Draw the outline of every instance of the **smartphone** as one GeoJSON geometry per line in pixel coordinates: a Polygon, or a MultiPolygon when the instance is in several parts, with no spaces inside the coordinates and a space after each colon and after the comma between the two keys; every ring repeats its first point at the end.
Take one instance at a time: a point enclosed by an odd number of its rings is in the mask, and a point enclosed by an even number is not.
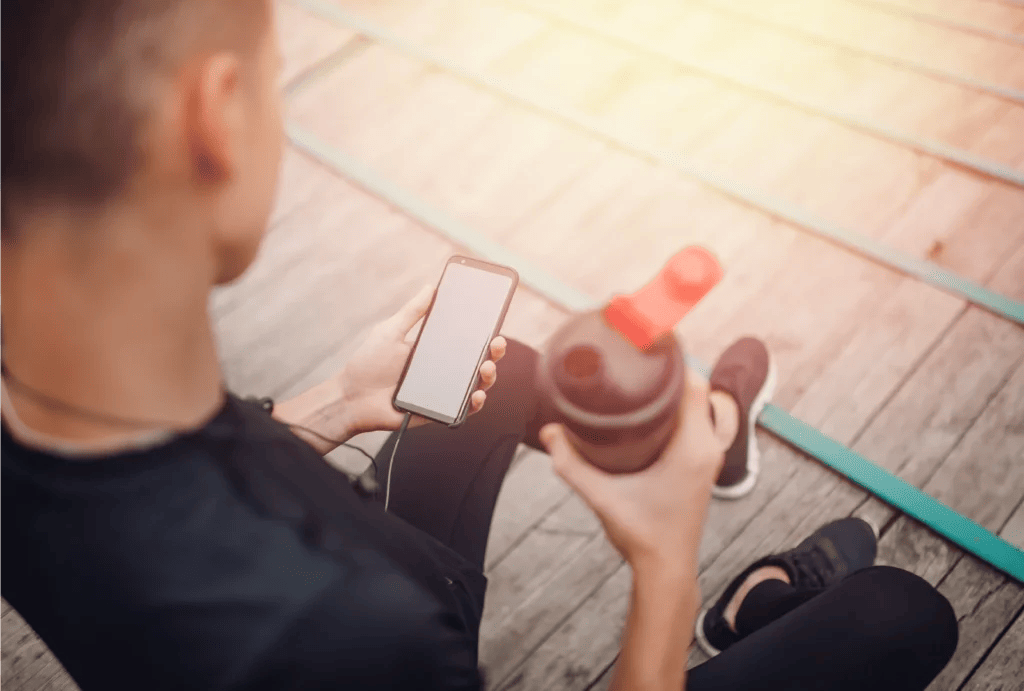
{"type": "Polygon", "coordinates": [[[461,425],[468,415],[471,395],[477,386],[479,368],[487,358],[490,342],[497,336],[520,278],[514,269],[462,256],[452,256],[446,264],[424,321],[396,389],[392,405],[399,411],[412,413],[454,427],[461,425]]]}

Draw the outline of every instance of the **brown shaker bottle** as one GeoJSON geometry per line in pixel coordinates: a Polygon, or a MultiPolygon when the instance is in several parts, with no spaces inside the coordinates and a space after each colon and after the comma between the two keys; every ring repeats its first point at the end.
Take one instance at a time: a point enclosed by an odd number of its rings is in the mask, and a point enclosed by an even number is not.
{"type": "Polygon", "coordinates": [[[685,364],[681,345],[672,330],[678,321],[721,279],[722,271],[715,257],[705,249],[693,246],[678,252],[649,284],[633,295],[615,297],[602,309],[573,316],[551,337],[539,359],[537,379],[544,419],[564,424],[575,447],[590,462],[606,471],[618,473],[642,470],[657,460],[676,428],[685,379],[685,364]]]}

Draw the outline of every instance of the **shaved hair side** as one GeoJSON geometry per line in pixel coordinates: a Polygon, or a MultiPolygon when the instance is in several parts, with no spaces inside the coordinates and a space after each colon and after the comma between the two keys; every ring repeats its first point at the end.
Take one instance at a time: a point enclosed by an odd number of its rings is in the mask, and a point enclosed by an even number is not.
{"type": "Polygon", "coordinates": [[[265,0],[4,0],[2,7],[2,184],[2,235],[5,242],[15,240],[19,216],[34,207],[96,208],[119,195],[146,161],[141,139],[158,90],[192,54],[226,48],[253,50],[268,23],[269,5],[265,0]]]}

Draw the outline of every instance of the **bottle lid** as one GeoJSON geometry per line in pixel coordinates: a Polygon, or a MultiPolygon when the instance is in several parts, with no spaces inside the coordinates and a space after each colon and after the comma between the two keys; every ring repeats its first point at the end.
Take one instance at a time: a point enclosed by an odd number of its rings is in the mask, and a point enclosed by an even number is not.
{"type": "Polygon", "coordinates": [[[650,282],[639,291],[631,295],[613,297],[604,310],[604,316],[607,322],[637,347],[644,350],[650,347],[658,337],[672,330],[675,326],[721,279],[723,271],[715,256],[704,247],[690,246],[677,253],[650,282]]]}

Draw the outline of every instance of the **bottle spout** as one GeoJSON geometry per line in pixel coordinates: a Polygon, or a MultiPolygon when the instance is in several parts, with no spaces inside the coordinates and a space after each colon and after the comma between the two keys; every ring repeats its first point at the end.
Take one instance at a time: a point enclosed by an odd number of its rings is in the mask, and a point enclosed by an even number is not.
{"type": "Polygon", "coordinates": [[[604,309],[604,316],[607,322],[640,349],[646,350],[662,335],[669,332],[722,278],[723,271],[715,256],[707,249],[697,246],[689,246],[673,256],[652,281],[634,294],[614,297],[604,309]]]}

